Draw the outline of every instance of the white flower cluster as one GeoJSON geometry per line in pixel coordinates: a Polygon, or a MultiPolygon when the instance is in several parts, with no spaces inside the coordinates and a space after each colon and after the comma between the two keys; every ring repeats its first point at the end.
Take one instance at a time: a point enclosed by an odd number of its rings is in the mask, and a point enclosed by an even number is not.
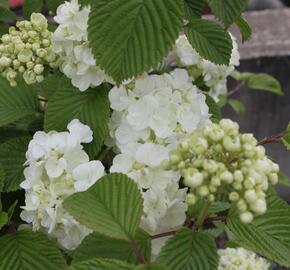
{"type": "Polygon", "coordinates": [[[77,192],[85,191],[104,175],[104,168],[100,161],[89,161],[89,157],[83,149],[82,143],[87,143],[91,142],[93,138],[91,129],[77,120],[74,120],[69,123],[68,128],[69,132],[36,132],[32,140],[29,145],[26,155],[27,161],[24,173],[25,177],[25,181],[21,183],[21,187],[25,190],[25,205],[21,214],[21,218],[28,223],[32,223],[33,230],[41,230],[47,232],[50,237],[57,239],[60,246],[66,249],[71,250],[77,247],[81,242],[85,236],[92,232],[91,230],[79,224],[62,206],[64,199],[77,192]]]}
{"type": "MultiPolygon", "coordinates": [[[[192,132],[196,129],[209,123],[209,111],[205,101],[205,96],[191,83],[187,70],[177,69],[169,74],[159,75],[150,75],[146,76],[126,85],[115,87],[110,91],[109,96],[113,113],[110,125],[110,134],[116,146],[121,153],[115,157],[110,172],[120,172],[126,174],[136,182],[142,193],[144,200],[144,213],[142,219],[141,226],[152,235],[168,231],[182,226],[186,218],[187,205],[185,201],[187,189],[179,189],[180,174],[175,171],[167,171],[160,165],[169,158],[169,152],[177,146],[179,139],[188,132],[192,132]]],[[[153,254],[157,254],[160,248],[158,239],[152,243],[154,248],[153,254]]]]}
{"type": "Polygon", "coordinates": [[[187,68],[194,80],[202,78],[205,86],[209,88],[209,94],[218,101],[220,95],[226,94],[227,90],[227,77],[234,71],[235,67],[239,65],[240,56],[238,51],[238,47],[234,37],[232,35],[233,45],[233,49],[231,58],[229,66],[223,65],[218,65],[211,62],[202,58],[195,49],[194,50],[185,35],[181,35],[177,41],[175,46],[174,53],[174,59],[176,63],[179,67],[183,67],[187,68]]]}
{"type": "Polygon", "coordinates": [[[248,250],[241,248],[228,248],[226,249],[217,251],[220,257],[220,260],[218,270],[269,270],[271,265],[270,264],[267,260],[248,250]]]}
{"type": "Polygon", "coordinates": [[[38,82],[42,82],[44,78],[42,74],[46,65],[54,68],[58,67],[57,55],[52,51],[51,38],[52,33],[47,30],[48,24],[46,19],[41,13],[33,13],[30,18],[30,21],[20,21],[16,23],[16,27],[9,27],[9,34],[5,34],[1,37],[0,50],[0,73],[10,82],[11,86],[16,86],[16,78],[18,73],[22,74],[24,79],[27,84],[32,84],[38,82]]]}
{"type": "Polygon", "coordinates": [[[59,25],[53,35],[53,51],[61,57],[61,65],[60,67],[62,71],[67,77],[71,79],[73,85],[81,91],[86,91],[90,86],[95,87],[100,85],[106,81],[112,82],[112,81],[99,66],[96,65],[96,61],[89,46],[87,29],[90,10],[90,6],[88,6],[81,8],[77,0],[71,0],[70,2],[66,2],[58,7],[57,14],[54,19],[59,25]]]}
{"type": "Polygon", "coordinates": [[[263,214],[267,211],[266,194],[270,184],[277,184],[278,180],[278,176],[279,166],[270,160],[265,154],[265,150],[263,146],[257,146],[257,142],[252,134],[240,134],[238,124],[228,119],[222,119],[219,124],[212,124],[201,130],[201,134],[195,133],[192,134],[182,141],[177,150],[172,151],[170,155],[169,169],[179,169],[184,179],[184,184],[191,188],[191,194],[189,194],[187,200],[189,204],[195,204],[200,197],[206,198],[210,201],[214,201],[217,193],[221,191],[228,192],[229,200],[235,205],[239,212],[241,221],[245,223],[251,223],[255,214],[263,214]]]}

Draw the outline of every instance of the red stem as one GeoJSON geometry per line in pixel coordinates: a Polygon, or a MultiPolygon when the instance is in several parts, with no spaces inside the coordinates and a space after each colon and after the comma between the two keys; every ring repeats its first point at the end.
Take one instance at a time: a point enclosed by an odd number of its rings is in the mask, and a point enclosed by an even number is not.
{"type": "Polygon", "coordinates": [[[276,142],[280,142],[281,140],[288,132],[282,132],[282,133],[275,135],[270,136],[265,138],[257,143],[257,145],[264,145],[270,143],[276,142]]]}
{"type": "Polygon", "coordinates": [[[148,263],[145,259],[138,246],[135,241],[131,241],[131,245],[134,251],[140,262],[141,263],[147,265],[148,263]]]}
{"type": "Polygon", "coordinates": [[[170,231],[168,232],[167,232],[159,234],[152,236],[151,237],[152,240],[164,237],[175,235],[177,231],[170,231]]]}
{"type": "Polygon", "coordinates": [[[239,83],[228,93],[228,97],[232,96],[234,94],[240,90],[241,90],[245,83],[244,81],[239,83]]]}

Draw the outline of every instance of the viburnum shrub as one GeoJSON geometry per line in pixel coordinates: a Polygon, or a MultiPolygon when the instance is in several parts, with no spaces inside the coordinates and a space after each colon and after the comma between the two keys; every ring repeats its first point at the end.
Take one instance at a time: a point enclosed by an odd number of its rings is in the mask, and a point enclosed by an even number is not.
{"type": "Polygon", "coordinates": [[[238,25],[244,42],[251,37],[251,28],[241,14],[246,6],[247,0],[145,0],[110,0],[32,1],[26,0],[23,9],[24,19],[20,19],[8,9],[6,1],[0,1],[0,192],[0,270],[40,269],[154,270],[268,270],[275,264],[290,267],[290,207],[275,192],[274,186],[278,183],[289,186],[288,178],[280,171],[278,164],[267,155],[264,147],[267,143],[281,141],[289,148],[289,128],[280,134],[271,136],[259,141],[251,134],[242,133],[237,123],[222,117],[221,108],[228,103],[239,113],[247,108],[231,96],[245,84],[252,89],[266,90],[282,96],[281,86],[277,80],[266,74],[240,73],[236,70],[240,60],[236,39],[227,29],[233,24],[238,25]],[[204,19],[202,15],[206,3],[217,19],[204,19]],[[238,81],[237,86],[229,92],[227,85],[229,76],[238,81]]]}

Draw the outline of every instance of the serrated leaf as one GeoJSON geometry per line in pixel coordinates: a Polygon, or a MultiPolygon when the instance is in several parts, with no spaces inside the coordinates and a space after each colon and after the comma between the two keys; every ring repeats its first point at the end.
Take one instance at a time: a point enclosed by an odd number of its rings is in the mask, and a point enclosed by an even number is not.
{"type": "Polygon", "coordinates": [[[219,106],[215,101],[210,95],[206,94],[206,104],[207,104],[209,108],[209,112],[211,115],[211,120],[216,123],[217,122],[219,122],[221,120],[222,116],[221,110],[219,106]]]}
{"type": "Polygon", "coordinates": [[[228,210],[231,206],[228,202],[217,201],[212,203],[211,204],[208,211],[208,215],[212,215],[217,214],[224,211],[228,210]]]}
{"type": "Polygon", "coordinates": [[[252,30],[250,26],[244,17],[240,16],[235,19],[235,23],[238,27],[242,36],[242,41],[244,42],[250,39],[250,38],[252,34],[252,30]]]}
{"type": "Polygon", "coordinates": [[[98,64],[118,83],[131,77],[140,75],[144,72],[156,67],[167,55],[177,39],[183,23],[183,0],[95,0],[90,15],[88,31],[90,44],[98,64]]]}
{"type": "Polygon", "coordinates": [[[237,18],[238,18],[245,9],[247,4],[247,0],[207,0],[208,3],[212,11],[221,22],[227,27],[231,25],[235,20],[237,18]]]}
{"type": "Polygon", "coordinates": [[[62,270],[66,268],[66,263],[61,253],[47,238],[47,237],[40,233],[34,233],[29,230],[23,230],[1,237],[0,240],[0,270],[46,270],[50,269],[57,270],[62,270]]]}
{"type": "Polygon", "coordinates": [[[185,15],[189,20],[195,18],[201,18],[203,10],[205,4],[204,0],[186,0],[184,1],[185,11],[185,15]]]}
{"type": "Polygon", "coordinates": [[[15,87],[11,87],[8,82],[4,78],[0,77],[0,127],[14,122],[27,116],[33,115],[37,113],[38,107],[36,92],[22,81],[17,83],[19,84],[15,87]]]}
{"type": "Polygon", "coordinates": [[[21,138],[16,138],[9,140],[4,143],[0,145],[0,164],[2,165],[5,175],[3,191],[6,192],[16,191],[16,190],[20,189],[20,184],[24,179],[23,173],[24,167],[23,165],[25,161],[25,154],[27,150],[28,144],[30,140],[30,137],[19,137],[21,138]]]}
{"type": "Polygon", "coordinates": [[[232,40],[229,33],[225,30],[218,24],[212,21],[206,20],[197,19],[193,19],[190,23],[185,30],[187,37],[193,48],[195,48],[200,55],[204,58],[217,64],[223,64],[228,65],[231,57],[233,46],[232,40]]]}
{"type": "Polygon", "coordinates": [[[0,211],[0,230],[6,225],[8,221],[8,217],[7,213],[3,212],[0,211]]]}
{"type": "Polygon", "coordinates": [[[209,234],[201,232],[194,233],[191,229],[183,228],[173,237],[168,240],[165,245],[162,249],[160,254],[157,260],[157,262],[164,266],[169,270],[183,270],[187,269],[204,270],[216,270],[218,266],[218,256],[216,246],[213,238],[209,234]]]}
{"type": "Polygon", "coordinates": [[[23,9],[23,13],[25,17],[29,19],[31,14],[35,12],[37,12],[35,13],[41,12],[42,4],[43,6],[43,1],[41,0],[25,0],[24,2],[23,9]]]}
{"type": "Polygon", "coordinates": [[[227,101],[229,105],[233,108],[235,112],[241,114],[239,113],[244,113],[246,109],[243,103],[238,100],[234,99],[228,99],[228,101],[227,101]]]}
{"type": "Polygon", "coordinates": [[[49,11],[55,12],[58,6],[62,4],[65,0],[46,0],[45,3],[45,4],[49,11]]]}
{"type": "MultiPolygon", "coordinates": [[[[84,239],[79,247],[75,251],[73,257],[73,263],[77,263],[81,261],[84,261],[95,258],[100,258],[117,259],[125,261],[129,263],[136,264],[138,263],[138,259],[132,248],[131,243],[127,241],[114,239],[97,233],[92,233],[84,239]]],[[[135,241],[144,257],[148,261],[150,261],[151,249],[151,238],[145,231],[139,230],[136,235],[135,241]]]]}
{"type": "Polygon", "coordinates": [[[108,125],[110,113],[110,106],[109,104],[107,87],[103,85],[97,88],[88,90],[84,92],[81,92],[72,86],[69,80],[62,78],[62,84],[54,84],[54,86],[58,88],[48,102],[48,107],[45,113],[44,127],[46,131],[56,130],[57,131],[64,131],[71,120],[78,119],[83,123],[88,125],[93,131],[93,142],[85,147],[86,148],[91,158],[95,158],[101,149],[104,141],[108,133],[108,125]]]}
{"type": "Polygon", "coordinates": [[[0,127],[0,144],[1,144],[10,139],[17,137],[29,136],[29,133],[26,131],[22,130],[18,130],[13,126],[7,126],[3,127],[0,127]]]}
{"type": "Polygon", "coordinates": [[[290,250],[290,208],[286,202],[285,202],[276,195],[270,194],[267,199],[268,205],[268,210],[266,214],[256,217],[252,224],[243,224],[236,215],[232,215],[227,224],[236,241],[242,246],[259,254],[275,262],[288,267],[290,266],[290,256],[289,258],[290,250]]]}
{"type": "Polygon", "coordinates": [[[75,194],[66,199],[64,203],[64,208],[82,224],[90,228],[99,233],[106,235],[110,237],[127,241],[134,239],[138,228],[142,213],[142,208],[143,200],[136,184],[124,174],[110,174],[103,177],[94,185],[88,190],[84,192],[75,194]]]}
{"type": "Polygon", "coordinates": [[[127,263],[120,261],[116,260],[102,259],[95,258],[97,259],[88,260],[88,261],[81,262],[74,264],[69,267],[69,270],[134,270],[135,268],[135,266],[127,264],[127,263]]]}

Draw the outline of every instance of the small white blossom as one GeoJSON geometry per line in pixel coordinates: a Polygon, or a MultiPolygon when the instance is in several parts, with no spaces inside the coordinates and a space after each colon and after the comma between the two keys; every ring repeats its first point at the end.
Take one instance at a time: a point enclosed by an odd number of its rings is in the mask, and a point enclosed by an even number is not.
{"type": "Polygon", "coordinates": [[[248,250],[241,248],[226,248],[228,249],[220,250],[218,251],[220,258],[220,260],[218,270],[269,270],[271,265],[270,264],[267,260],[248,250]]]}
{"type": "Polygon", "coordinates": [[[67,77],[71,79],[73,85],[81,91],[85,91],[90,87],[96,87],[100,85],[105,81],[112,82],[112,81],[99,66],[96,65],[96,61],[88,42],[88,34],[87,30],[88,26],[88,21],[90,10],[90,6],[81,7],[78,2],[78,0],[71,0],[70,2],[66,2],[59,6],[57,10],[57,15],[54,19],[59,25],[53,35],[53,51],[60,56],[61,61],[61,65],[60,67],[62,71],[67,77]]]}
{"type": "Polygon", "coordinates": [[[76,192],[85,191],[104,175],[104,167],[100,161],[89,161],[89,157],[83,149],[82,143],[88,143],[92,141],[92,130],[77,119],[72,121],[68,125],[69,132],[53,132],[47,133],[41,132],[37,132],[30,143],[26,154],[27,160],[24,172],[25,180],[21,183],[21,187],[25,190],[25,205],[21,214],[21,218],[25,221],[32,224],[33,230],[39,230],[46,231],[51,237],[56,239],[61,247],[70,250],[76,248],[81,242],[85,236],[92,232],[80,224],[68,213],[64,209],[62,205],[65,199],[76,192]]]}

